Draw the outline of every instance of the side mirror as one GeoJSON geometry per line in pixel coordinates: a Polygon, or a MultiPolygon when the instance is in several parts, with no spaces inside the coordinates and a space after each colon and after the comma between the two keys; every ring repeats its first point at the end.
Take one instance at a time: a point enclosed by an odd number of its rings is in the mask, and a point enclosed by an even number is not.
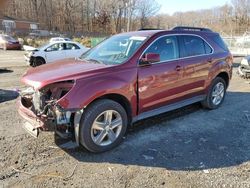
{"type": "Polygon", "coordinates": [[[153,63],[160,62],[160,54],[152,53],[149,53],[145,54],[143,58],[140,59],[140,65],[145,65],[153,63]]]}

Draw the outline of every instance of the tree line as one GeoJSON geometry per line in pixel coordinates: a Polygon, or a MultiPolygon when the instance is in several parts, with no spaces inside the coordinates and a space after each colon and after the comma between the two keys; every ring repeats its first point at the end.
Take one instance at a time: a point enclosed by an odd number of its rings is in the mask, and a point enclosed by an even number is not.
{"type": "Polygon", "coordinates": [[[177,12],[172,15],[163,14],[155,16],[151,18],[151,23],[153,27],[157,23],[156,27],[167,29],[171,28],[178,25],[192,26],[201,27],[207,27],[213,29],[213,30],[221,33],[226,36],[237,35],[241,35],[249,30],[250,22],[250,0],[231,0],[230,2],[225,4],[225,5],[213,8],[196,11],[181,12],[177,12]]]}
{"type": "Polygon", "coordinates": [[[40,27],[51,31],[61,31],[73,33],[80,32],[97,32],[110,34],[133,30],[139,27],[146,27],[149,23],[149,18],[155,15],[160,8],[160,5],[154,0],[59,0],[10,0],[4,12],[6,15],[17,18],[22,18],[37,21],[40,25],[40,27]]]}
{"type": "Polygon", "coordinates": [[[152,28],[169,29],[175,26],[180,25],[202,27],[208,27],[218,32],[228,35],[233,35],[242,34],[247,31],[250,24],[250,0],[231,0],[231,2],[224,5],[224,6],[196,11],[181,12],[177,12],[170,16],[168,13],[158,14],[160,7],[156,0],[59,0],[9,0],[8,6],[4,10],[4,14],[8,16],[36,21],[40,24],[40,28],[49,30],[50,31],[65,32],[73,34],[82,33],[97,33],[112,34],[144,28],[152,28]]]}

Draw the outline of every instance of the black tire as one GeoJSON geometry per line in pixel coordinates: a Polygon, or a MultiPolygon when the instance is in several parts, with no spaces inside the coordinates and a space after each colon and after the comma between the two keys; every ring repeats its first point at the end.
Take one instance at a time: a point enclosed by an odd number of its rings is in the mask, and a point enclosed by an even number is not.
{"type": "Polygon", "coordinates": [[[32,67],[36,67],[42,65],[46,63],[44,59],[40,57],[38,57],[34,59],[33,62],[32,67]]]}
{"type": "Polygon", "coordinates": [[[128,121],[127,114],[124,108],[118,103],[112,100],[106,99],[102,99],[95,102],[88,107],[87,108],[84,113],[81,119],[80,126],[79,140],[82,146],[83,146],[88,150],[95,153],[98,153],[107,151],[115,147],[120,144],[123,139],[124,134],[125,135],[127,128],[128,121]],[[122,120],[122,127],[119,135],[114,142],[108,145],[102,146],[96,144],[93,140],[91,136],[91,129],[94,122],[97,117],[101,114],[108,110],[114,110],[119,113],[120,116],[122,120]]]}
{"type": "Polygon", "coordinates": [[[209,109],[213,110],[211,109],[216,109],[223,103],[226,93],[226,83],[224,79],[220,77],[216,77],[212,82],[209,88],[208,95],[207,95],[205,100],[201,102],[202,106],[205,108],[209,109]],[[215,105],[212,100],[212,94],[215,87],[218,83],[222,83],[224,87],[224,93],[223,97],[220,102],[219,104],[215,105]]]}

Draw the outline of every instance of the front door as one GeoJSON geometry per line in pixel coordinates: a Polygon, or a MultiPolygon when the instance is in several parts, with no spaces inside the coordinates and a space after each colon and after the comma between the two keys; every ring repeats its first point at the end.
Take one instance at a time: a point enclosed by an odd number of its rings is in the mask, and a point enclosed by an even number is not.
{"type": "Polygon", "coordinates": [[[65,49],[65,45],[62,43],[57,43],[55,44],[54,44],[47,48],[45,51],[46,62],[48,63],[59,60],[66,58],[65,49]]]}
{"type": "Polygon", "coordinates": [[[177,37],[175,36],[165,36],[161,37],[151,44],[148,49],[144,52],[143,56],[148,53],[153,53],[160,54],[160,62],[153,63],[148,66],[140,66],[138,69],[138,82],[139,104],[139,113],[147,112],[148,111],[176,102],[176,99],[180,96],[182,84],[180,81],[182,74],[182,70],[179,64],[179,53],[177,37]]]}

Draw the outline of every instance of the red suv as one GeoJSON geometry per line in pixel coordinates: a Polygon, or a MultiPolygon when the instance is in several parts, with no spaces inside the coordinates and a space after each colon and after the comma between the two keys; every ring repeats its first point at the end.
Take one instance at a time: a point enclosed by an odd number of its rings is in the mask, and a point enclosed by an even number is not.
{"type": "Polygon", "coordinates": [[[24,127],[37,137],[38,130],[53,130],[59,135],[66,138],[70,137],[90,151],[95,152],[101,152],[106,151],[118,145],[121,141],[128,127],[137,121],[194,103],[201,102],[203,106],[209,109],[217,109],[222,103],[232,75],[232,67],[233,59],[231,54],[219,34],[208,29],[202,28],[177,27],[170,31],[160,30],[143,30],[135,32],[124,33],[110,37],[85,53],[78,59],[69,59],[29,69],[22,79],[25,84],[31,87],[22,92],[19,103],[19,112],[27,121],[24,127]]]}

